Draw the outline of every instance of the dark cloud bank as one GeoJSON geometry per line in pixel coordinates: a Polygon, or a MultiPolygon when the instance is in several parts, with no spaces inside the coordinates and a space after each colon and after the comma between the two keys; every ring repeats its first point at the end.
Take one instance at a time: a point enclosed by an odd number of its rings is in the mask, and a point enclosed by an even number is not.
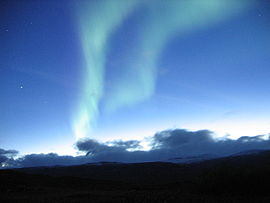
{"type": "Polygon", "coordinates": [[[18,153],[18,151],[14,150],[5,150],[0,148],[0,164],[4,163],[10,160],[13,160],[13,157],[17,155],[18,153]]]}
{"type": "Polygon", "coordinates": [[[147,151],[142,151],[141,148],[140,141],[136,140],[124,141],[120,140],[105,143],[101,143],[95,140],[89,139],[80,140],[76,144],[77,149],[81,152],[83,152],[87,155],[74,157],[72,156],[60,156],[54,153],[44,154],[32,154],[26,155],[20,158],[14,159],[14,156],[18,154],[18,152],[14,150],[8,150],[0,149],[0,164],[4,167],[25,167],[42,166],[65,165],[69,165],[82,164],[92,162],[108,161],[119,162],[137,162],[160,161],[185,161],[190,160],[191,157],[207,157],[209,158],[226,156],[252,150],[265,150],[270,149],[270,139],[260,135],[251,137],[243,136],[236,140],[229,139],[215,140],[212,136],[212,132],[207,130],[191,131],[180,129],[175,129],[158,132],[152,137],[151,144],[151,150],[147,151]]]}

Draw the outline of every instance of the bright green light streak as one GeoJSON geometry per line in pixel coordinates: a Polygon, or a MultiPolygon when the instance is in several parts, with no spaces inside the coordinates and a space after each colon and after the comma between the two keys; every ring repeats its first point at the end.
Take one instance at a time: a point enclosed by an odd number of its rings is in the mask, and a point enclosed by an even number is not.
{"type": "Polygon", "coordinates": [[[80,102],[73,126],[74,131],[77,139],[87,136],[95,123],[99,113],[99,105],[104,93],[104,76],[105,70],[106,54],[108,47],[108,40],[111,34],[120,26],[122,21],[127,17],[136,6],[140,6],[145,7],[147,12],[145,20],[141,23],[139,32],[140,36],[139,52],[135,57],[136,58],[130,66],[126,67],[124,73],[112,86],[110,96],[105,102],[105,107],[107,111],[111,112],[124,106],[132,105],[150,98],[154,94],[157,75],[157,68],[158,59],[164,46],[174,37],[188,34],[201,28],[205,28],[222,21],[241,12],[253,1],[251,0],[101,0],[97,1],[80,1],[80,35],[85,61],[85,69],[80,102]]]}
{"type": "Polygon", "coordinates": [[[119,25],[132,8],[135,2],[133,1],[120,1],[100,0],[98,1],[82,1],[80,7],[80,30],[81,40],[85,61],[84,83],[82,89],[80,103],[73,127],[77,139],[87,136],[91,130],[91,128],[94,124],[99,113],[99,108],[98,106],[103,94],[104,75],[105,69],[104,65],[106,60],[107,42],[109,36],[119,25]]]}
{"type": "Polygon", "coordinates": [[[129,106],[145,100],[151,97],[154,94],[157,77],[157,65],[159,57],[165,45],[174,37],[180,37],[200,29],[208,27],[221,22],[240,13],[252,2],[248,0],[196,0],[171,0],[167,1],[161,0],[151,0],[149,1],[144,1],[144,5],[147,9],[146,19],[141,23],[140,38],[140,42],[137,55],[132,57],[136,59],[126,68],[122,78],[118,79],[112,84],[110,96],[106,101],[106,109],[108,112],[112,112],[124,106],[129,106]]]}

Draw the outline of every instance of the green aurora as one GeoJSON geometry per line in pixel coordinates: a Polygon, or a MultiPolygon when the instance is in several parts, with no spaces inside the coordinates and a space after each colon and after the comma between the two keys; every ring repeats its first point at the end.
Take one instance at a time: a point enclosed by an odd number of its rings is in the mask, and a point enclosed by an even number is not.
{"type": "Polygon", "coordinates": [[[203,29],[228,19],[240,13],[244,10],[248,9],[253,1],[251,0],[184,0],[172,0],[168,1],[160,0],[99,0],[97,1],[81,1],[78,5],[78,10],[79,30],[82,48],[85,60],[83,70],[81,93],[78,106],[73,119],[73,128],[76,139],[78,139],[89,136],[93,128],[96,124],[100,111],[100,104],[104,96],[105,83],[106,63],[110,37],[132,13],[136,9],[144,8],[143,10],[145,17],[141,23],[138,32],[139,43],[137,48],[138,52],[132,57],[136,59],[129,66],[124,68],[118,78],[111,84],[111,92],[104,102],[104,110],[111,113],[120,108],[125,106],[129,106],[148,99],[154,94],[157,77],[157,64],[162,51],[165,45],[176,36],[181,36],[199,29],[203,29]]]}

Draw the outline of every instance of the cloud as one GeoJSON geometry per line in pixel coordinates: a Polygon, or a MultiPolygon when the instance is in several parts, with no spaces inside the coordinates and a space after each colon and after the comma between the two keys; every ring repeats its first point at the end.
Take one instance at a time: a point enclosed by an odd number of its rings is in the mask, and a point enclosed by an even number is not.
{"type": "Polygon", "coordinates": [[[105,143],[101,143],[95,140],[91,139],[82,139],[77,142],[76,145],[79,151],[82,151],[87,152],[87,155],[93,154],[92,155],[105,152],[107,153],[108,152],[112,153],[117,152],[125,152],[130,149],[137,149],[141,148],[140,143],[140,141],[136,140],[123,141],[121,140],[116,140],[105,143]]]}
{"type": "Polygon", "coordinates": [[[113,150],[113,147],[110,147],[104,144],[98,142],[98,141],[91,139],[85,139],[78,141],[76,145],[80,152],[81,151],[86,151],[88,156],[88,154],[95,154],[100,152],[107,151],[107,152],[113,150]]]}
{"type": "Polygon", "coordinates": [[[185,145],[190,145],[195,143],[198,144],[206,143],[210,142],[214,142],[213,138],[212,137],[212,132],[207,130],[193,131],[188,131],[184,129],[176,129],[174,130],[168,130],[160,132],[155,134],[154,137],[152,145],[154,149],[173,149],[181,147],[185,145]]]}
{"type": "Polygon", "coordinates": [[[0,166],[1,166],[6,162],[10,160],[13,160],[13,157],[17,155],[18,153],[18,151],[14,150],[5,150],[1,148],[0,149],[0,166]]]}
{"type": "Polygon", "coordinates": [[[91,140],[87,140],[87,139],[77,142],[77,146],[78,150],[84,152],[95,161],[120,161],[127,162],[150,161],[167,161],[170,159],[180,157],[201,156],[207,154],[212,157],[221,157],[245,151],[261,149],[265,150],[270,149],[270,143],[269,139],[264,139],[265,136],[260,135],[251,137],[243,136],[236,140],[229,139],[217,140],[213,138],[213,132],[208,130],[190,131],[183,129],[176,129],[172,130],[167,130],[156,133],[152,138],[151,146],[153,147],[148,151],[140,151],[140,142],[136,140],[128,141],[118,141],[110,142],[111,146],[91,140]],[[133,151],[129,151],[130,148],[137,149],[133,151]]]}
{"type": "Polygon", "coordinates": [[[222,140],[218,140],[213,138],[213,132],[208,130],[190,131],[183,129],[176,129],[172,130],[168,130],[157,133],[153,136],[152,149],[155,149],[161,152],[165,152],[171,156],[173,155],[178,156],[197,156],[205,154],[210,154],[218,157],[225,156],[237,153],[244,151],[259,149],[270,149],[270,145],[269,136],[266,140],[264,135],[252,136],[254,137],[243,136],[235,140],[227,138],[222,140]]]}
{"type": "Polygon", "coordinates": [[[95,140],[89,139],[84,139],[79,141],[78,141],[76,145],[78,150],[82,152],[85,152],[86,154],[89,158],[90,159],[95,162],[100,161],[108,161],[129,162],[135,162],[141,160],[142,160],[143,156],[148,152],[142,151],[135,151],[131,152],[127,150],[132,149],[139,148],[140,144],[139,146],[140,141],[135,140],[125,141],[119,140],[105,143],[101,143],[95,140]]]}
{"type": "Polygon", "coordinates": [[[80,152],[85,153],[85,156],[60,156],[54,153],[44,154],[30,154],[16,159],[12,159],[18,152],[14,150],[6,150],[0,149],[0,155],[2,166],[5,162],[5,166],[14,167],[52,166],[55,165],[70,165],[83,164],[93,162],[107,161],[122,162],[135,162],[158,161],[168,161],[176,159],[179,161],[187,161],[191,157],[221,157],[252,150],[270,150],[270,143],[269,136],[258,135],[253,137],[243,136],[238,139],[234,140],[227,138],[220,140],[213,138],[213,132],[208,130],[190,131],[183,129],[175,129],[158,132],[151,138],[151,150],[147,151],[141,150],[140,140],[130,140],[128,141],[118,140],[102,143],[92,139],[84,139],[80,140],[76,143],[76,147],[80,152]]]}
{"type": "Polygon", "coordinates": [[[88,163],[90,160],[85,156],[76,156],[78,157],[70,156],[60,156],[54,153],[50,153],[48,154],[32,154],[26,155],[16,160],[17,161],[13,164],[17,167],[27,167],[46,166],[65,165],[74,165],[88,163]]]}
{"type": "Polygon", "coordinates": [[[107,143],[117,147],[121,147],[125,149],[140,149],[143,147],[140,145],[140,141],[136,140],[123,141],[121,140],[117,140],[113,141],[107,143]]]}

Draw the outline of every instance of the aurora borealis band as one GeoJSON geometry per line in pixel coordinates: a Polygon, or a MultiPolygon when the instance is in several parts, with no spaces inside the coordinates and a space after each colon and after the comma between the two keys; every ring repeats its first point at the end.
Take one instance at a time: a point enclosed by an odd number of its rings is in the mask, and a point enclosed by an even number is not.
{"type": "Polygon", "coordinates": [[[131,140],[140,141],[143,150],[150,150],[151,138],[158,132],[177,129],[192,131],[206,129],[213,132],[212,136],[220,139],[226,137],[234,139],[245,136],[267,135],[270,131],[269,86],[270,70],[270,2],[257,0],[57,0],[39,1],[1,0],[0,6],[0,149],[14,149],[23,154],[42,153],[57,153],[63,155],[78,155],[73,143],[92,138],[99,142],[111,144],[131,140]]]}
{"type": "MultiPolygon", "coordinates": [[[[76,17],[77,15],[79,33],[84,60],[82,82],[78,104],[74,114],[73,123],[73,127],[74,133],[77,139],[89,136],[92,128],[96,125],[100,112],[111,113],[126,106],[130,106],[148,99],[154,94],[156,85],[158,78],[158,70],[157,66],[161,54],[166,44],[176,37],[184,36],[202,29],[205,29],[234,17],[249,9],[253,2],[252,0],[239,1],[231,0],[192,0],[186,1],[174,0],[170,1],[156,0],[100,0],[96,1],[81,1],[76,4],[76,17]],[[125,51],[130,54],[133,60],[127,60],[120,64],[125,67],[115,69],[115,77],[108,83],[106,79],[106,74],[108,70],[108,53],[113,51],[111,44],[112,37],[123,25],[128,20],[133,18],[139,12],[142,20],[136,28],[134,36],[138,42],[125,51]]],[[[124,43],[120,41],[116,43],[124,43]]]]}

